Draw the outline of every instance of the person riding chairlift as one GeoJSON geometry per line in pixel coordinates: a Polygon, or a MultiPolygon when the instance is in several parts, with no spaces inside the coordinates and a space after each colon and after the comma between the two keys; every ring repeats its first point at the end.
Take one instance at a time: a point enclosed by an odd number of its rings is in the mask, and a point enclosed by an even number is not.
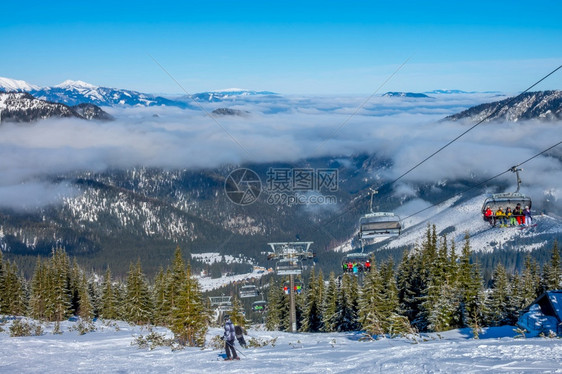
{"type": "Polygon", "coordinates": [[[491,226],[495,226],[495,221],[493,212],[490,207],[491,206],[487,206],[485,212],[484,211],[484,216],[485,220],[489,222],[491,226]]]}
{"type": "Polygon", "coordinates": [[[518,203],[513,211],[513,217],[514,215],[516,219],[519,226],[521,226],[525,224],[525,217],[523,213],[523,211],[520,204],[518,203]]]}

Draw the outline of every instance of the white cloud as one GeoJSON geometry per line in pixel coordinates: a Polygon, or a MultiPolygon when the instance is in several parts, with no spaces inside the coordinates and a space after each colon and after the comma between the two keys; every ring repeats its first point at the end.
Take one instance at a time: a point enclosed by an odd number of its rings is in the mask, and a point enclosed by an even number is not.
{"type": "MultiPolygon", "coordinates": [[[[118,120],[104,123],[73,120],[45,120],[32,125],[3,124],[0,128],[0,188],[5,189],[4,197],[14,205],[26,195],[20,185],[44,176],[79,170],[99,171],[109,168],[144,166],[171,168],[204,168],[246,162],[296,161],[305,158],[327,155],[339,156],[362,152],[374,153],[393,160],[395,166],[385,174],[389,178],[397,177],[467,129],[471,125],[439,121],[445,116],[479,103],[495,100],[494,94],[466,95],[437,95],[433,98],[422,100],[376,97],[350,118],[365,97],[289,97],[267,100],[249,99],[225,103],[204,103],[207,112],[223,106],[250,112],[249,116],[219,116],[215,121],[199,110],[182,110],[175,108],[145,108],[109,109],[118,120]],[[18,188],[23,192],[19,195],[14,192],[18,188]]],[[[484,123],[401,180],[402,184],[477,176],[481,179],[489,178],[530,157],[558,141],[560,123],[529,122],[525,123],[484,123]]],[[[560,196],[559,182],[562,178],[561,149],[556,149],[557,158],[541,156],[524,165],[522,191],[541,197],[547,189],[555,196],[560,196]]],[[[45,188],[44,198],[40,202],[56,201],[58,193],[70,192],[42,182],[34,184],[35,189],[45,188]]],[[[508,174],[504,179],[514,184],[515,178],[508,174]]]]}

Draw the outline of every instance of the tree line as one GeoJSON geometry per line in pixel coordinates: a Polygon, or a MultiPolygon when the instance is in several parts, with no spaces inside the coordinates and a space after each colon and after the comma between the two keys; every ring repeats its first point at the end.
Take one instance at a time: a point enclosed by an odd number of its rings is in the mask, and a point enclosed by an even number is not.
{"type": "Polygon", "coordinates": [[[75,261],[71,261],[63,248],[53,249],[51,257],[46,259],[38,258],[32,278],[28,283],[19,272],[15,263],[3,259],[0,250],[0,314],[28,316],[41,321],[55,322],[55,330],[60,322],[76,315],[86,321],[92,321],[95,317],[111,320],[122,320],[136,324],[155,324],[169,327],[180,345],[203,346],[210,319],[198,282],[191,274],[191,267],[184,263],[179,246],[175,252],[172,263],[165,271],[162,267],[150,285],[141,268],[140,260],[131,264],[125,282],[113,279],[109,267],[101,280],[88,279],[85,272],[75,261]]]}
{"type": "MultiPolygon", "coordinates": [[[[479,264],[471,260],[471,249],[468,235],[458,256],[453,240],[449,245],[446,236],[438,238],[435,227],[428,227],[424,240],[412,250],[406,252],[396,267],[391,258],[380,264],[372,257],[372,271],[364,274],[360,285],[358,276],[346,273],[338,277],[331,273],[326,284],[322,273],[311,272],[304,293],[296,295],[297,313],[297,326],[300,331],[313,332],[351,331],[362,330],[371,335],[394,334],[417,332],[436,332],[459,328],[471,327],[476,331],[481,327],[515,324],[522,311],[545,291],[562,288],[562,272],[558,243],[554,242],[550,261],[541,268],[528,254],[522,271],[509,274],[501,263],[494,268],[490,288],[485,287],[479,264]]],[[[266,322],[267,329],[289,331],[289,296],[284,294],[278,281],[272,279],[268,296],[269,310],[266,322]]]]}
{"type": "MultiPolygon", "coordinates": [[[[312,270],[302,293],[296,296],[298,330],[309,332],[323,332],[364,330],[368,335],[399,334],[420,331],[442,331],[456,328],[494,326],[515,323],[523,309],[544,291],[562,288],[562,269],[558,244],[554,241],[550,262],[541,267],[528,255],[521,273],[508,273],[502,265],[497,265],[493,271],[491,287],[485,288],[479,264],[471,260],[471,249],[468,235],[458,255],[454,242],[448,243],[446,236],[438,237],[435,226],[428,228],[423,241],[405,253],[396,266],[391,258],[379,264],[372,258],[371,272],[362,273],[362,280],[350,273],[338,277],[332,272],[326,282],[322,273],[312,270]]],[[[185,263],[179,246],[170,264],[165,270],[161,268],[151,283],[144,274],[139,261],[131,263],[125,280],[114,279],[108,267],[103,277],[87,276],[86,272],[60,248],[53,249],[51,257],[44,259],[38,256],[32,278],[28,281],[23,277],[14,263],[4,259],[0,250],[0,314],[26,316],[39,320],[58,323],[74,315],[88,321],[96,317],[111,320],[122,320],[137,324],[153,324],[170,327],[180,345],[203,346],[206,333],[211,322],[210,306],[203,296],[198,281],[191,275],[191,266],[185,263]]],[[[288,296],[281,286],[282,279],[272,277],[268,288],[266,326],[270,330],[290,330],[288,296]]],[[[235,297],[231,318],[238,324],[244,324],[243,307],[235,297]]]]}

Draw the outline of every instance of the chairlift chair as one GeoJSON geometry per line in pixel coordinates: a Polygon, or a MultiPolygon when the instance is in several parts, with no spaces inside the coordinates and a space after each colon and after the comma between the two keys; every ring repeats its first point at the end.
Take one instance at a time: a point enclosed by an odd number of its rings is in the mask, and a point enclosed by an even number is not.
{"type": "Polygon", "coordinates": [[[294,257],[295,258],[283,258],[279,259],[276,263],[276,271],[278,275],[298,275],[302,273],[302,263],[298,258],[294,257]]]}
{"type": "Polygon", "coordinates": [[[342,273],[356,273],[370,271],[370,263],[371,253],[366,253],[360,252],[362,253],[350,253],[344,256],[342,260],[342,273]],[[355,268],[353,264],[358,264],[355,268]],[[368,267],[366,264],[369,263],[368,267]]]}
{"type": "Polygon", "coordinates": [[[400,235],[401,229],[400,217],[390,212],[373,212],[365,215],[360,218],[359,223],[360,227],[359,236],[361,240],[377,238],[378,237],[391,237],[400,235]]]}
{"type": "Polygon", "coordinates": [[[250,298],[257,297],[258,295],[257,287],[254,285],[243,285],[240,289],[240,298],[250,298]]]}
{"type": "Polygon", "coordinates": [[[252,310],[255,312],[259,312],[259,313],[267,311],[266,310],[267,306],[267,302],[263,300],[259,300],[252,303],[252,310]]]}
{"type": "Polygon", "coordinates": [[[516,173],[517,183],[517,188],[515,192],[510,192],[493,194],[485,199],[481,211],[483,219],[487,222],[487,218],[484,214],[488,206],[493,211],[491,212],[495,212],[501,207],[505,211],[508,206],[513,209],[519,204],[523,210],[527,205],[530,209],[532,206],[532,199],[528,196],[518,192],[521,184],[521,180],[519,176],[519,171],[523,170],[513,167],[509,170],[516,173]]]}

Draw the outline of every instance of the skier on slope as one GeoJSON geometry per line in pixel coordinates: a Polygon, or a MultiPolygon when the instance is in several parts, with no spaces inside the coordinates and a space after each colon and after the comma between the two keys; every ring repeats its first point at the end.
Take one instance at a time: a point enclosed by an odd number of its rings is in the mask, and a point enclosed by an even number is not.
{"type": "Polygon", "coordinates": [[[224,315],[224,323],[225,321],[224,328],[225,330],[223,338],[225,341],[225,349],[227,357],[225,360],[237,360],[241,359],[237,356],[236,350],[234,346],[235,339],[236,337],[235,330],[234,326],[229,317],[229,315],[224,315]]]}

